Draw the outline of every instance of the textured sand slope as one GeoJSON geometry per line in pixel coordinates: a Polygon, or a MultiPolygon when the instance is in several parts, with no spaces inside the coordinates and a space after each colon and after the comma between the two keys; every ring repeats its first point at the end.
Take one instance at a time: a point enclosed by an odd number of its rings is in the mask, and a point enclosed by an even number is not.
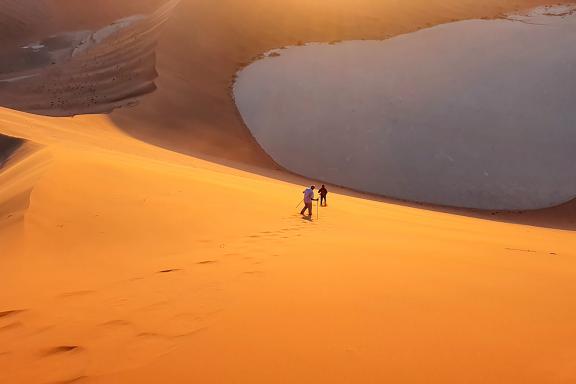
{"type": "Polygon", "coordinates": [[[4,45],[12,43],[25,41],[25,39],[33,37],[37,33],[43,30],[50,21],[52,14],[46,1],[42,0],[3,0],[0,4],[0,24],[2,32],[0,35],[0,44],[4,45]]]}
{"type": "Polygon", "coordinates": [[[48,35],[21,46],[8,45],[4,50],[3,62],[0,66],[0,105],[32,113],[55,116],[69,116],[79,114],[109,112],[116,108],[133,104],[142,95],[152,92],[155,88],[153,81],[157,75],[155,68],[155,55],[154,51],[159,27],[166,21],[177,1],[168,1],[151,15],[130,15],[98,29],[60,32],[55,35],[48,35]]]}

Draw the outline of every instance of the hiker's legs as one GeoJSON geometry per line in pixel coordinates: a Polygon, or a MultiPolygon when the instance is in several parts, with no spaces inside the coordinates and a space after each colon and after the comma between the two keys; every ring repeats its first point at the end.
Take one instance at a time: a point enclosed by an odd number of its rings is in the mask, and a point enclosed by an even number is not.
{"type": "Polygon", "coordinates": [[[321,199],[320,204],[322,205],[326,205],[326,196],[321,196],[321,199]]]}
{"type": "Polygon", "coordinates": [[[312,203],[305,203],[305,205],[301,212],[301,215],[304,215],[305,211],[308,210],[308,216],[312,216],[312,203]]]}

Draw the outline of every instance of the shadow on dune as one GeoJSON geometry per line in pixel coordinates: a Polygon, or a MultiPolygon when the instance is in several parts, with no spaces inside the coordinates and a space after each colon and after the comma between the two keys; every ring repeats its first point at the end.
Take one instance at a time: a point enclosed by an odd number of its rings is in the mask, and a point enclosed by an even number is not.
{"type": "Polygon", "coordinates": [[[10,157],[15,151],[23,145],[25,141],[20,139],[2,135],[0,135],[0,170],[4,164],[10,157]]]}

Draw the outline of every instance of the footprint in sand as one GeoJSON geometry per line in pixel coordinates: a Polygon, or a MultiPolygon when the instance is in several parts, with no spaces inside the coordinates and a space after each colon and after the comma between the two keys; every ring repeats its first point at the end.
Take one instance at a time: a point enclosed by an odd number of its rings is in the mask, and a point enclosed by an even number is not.
{"type": "Polygon", "coordinates": [[[181,269],[167,269],[159,271],[156,273],[163,274],[177,272],[179,272],[183,270],[181,269]]]}
{"type": "MultiPolygon", "coordinates": [[[[0,312],[0,334],[6,336],[10,336],[10,334],[14,332],[24,328],[24,324],[21,320],[21,316],[26,310],[12,310],[10,311],[6,311],[0,312]]],[[[13,338],[17,334],[12,334],[13,338]]]]}
{"type": "Polygon", "coordinates": [[[110,324],[101,327],[101,331],[98,340],[94,340],[90,346],[90,350],[94,352],[100,359],[92,361],[90,368],[90,373],[94,375],[103,375],[115,373],[138,368],[150,363],[159,357],[169,352],[175,347],[176,343],[166,336],[151,332],[140,332],[130,324],[124,326],[121,322],[116,325],[110,324]]]}
{"type": "Polygon", "coordinates": [[[160,301],[150,304],[146,305],[137,309],[139,311],[147,312],[154,311],[164,308],[169,307],[169,305],[170,305],[168,301],[160,301]]]}
{"type": "Polygon", "coordinates": [[[13,352],[9,351],[0,351],[0,372],[8,370],[11,364],[10,358],[13,352]]]}
{"type": "Polygon", "coordinates": [[[506,250],[520,252],[533,253],[537,253],[536,251],[527,249],[511,248],[506,248],[506,250]]]}
{"type": "Polygon", "coordinates": [[[265,273],[262,271],[256,270],[252,270],[254,271],[248,271],[242,272],[246,275],[260,275],[265,273]]]}
{"type": "Polygon", "coordinates": [[[215,310],[211,312],[201,313],[181,313],[170,318],[162,325],[161,334],[173,339],[174,338],[179,338],[193,335],[207,328],[211,319],[221,311],[219,310],[215,310]]]}
{"type": "Polygon", "coordinates": [[[30,372],[36,377],[41,377],[44,383],[57,383],[78,382],[78,379],[85,376],[86,367],[88,366],[89,357],[86,350],[82,347],[74,344],[69,345],[60,345],[52,347],[39,351],[38,357],[34,360],[30,362],[22,372],[22,377],[27,377],[30,372]]]}
{"type": "Polygon", "coordinates": [[[204,260],[206,261],[202,261],[195,263],[198,265],[204,265],[215,264],[219,262],[215,260],[204,260]]]}
{"type": "Polygon", "coordinates": [[[129,328],[133,328],[134,326],[131,322],[123,320],[113,320],[106,322],[99,325],[100,327],[105,328],[119,328],[117,327],[123,328],[127,327],[129,328]]]}
{"type": "Polygon", "coordinates": [[[11,317],[15,316],[24,312],[26,311],[24,310],[10,310],[8,311],[4,311],[0,312],[0,319],[11,317]]]}
{"type": "Polygon", "coordinates": [[[5,332],[14,331],[14,330],[19,329],[23,327],[23,324],[20,322],[14,322],[4,325],[0,325],[0,334],[5,332]]]}
{"type": "Polygon", "coordinates": [[[53,383],[54,384],[79,384],[88,383],[89,377],[87,376],[79,376],[73,378],[53,383]]]}
{"type": "Polygon", "coordinates": [[[78,291],[66,292],[60,295],[61,298],[65,298],[80,297],[90,295],[94,293],[95,293],[95,291],[85,290],[82,290],[78,291]]]}
{"type": "Polygon", "coordinates": [[[98,356],[97,360],[91,359],[89,375],[102,375],[114,373],[136,368],[147,364],[171,350],[176,344],[167,336],[141,329],[133,322],[122,319],[115,319],[101,324],[94,329],[95,336],[86,347],[94,356],[98,356]]]}
{"type": "Polygon", "coordinates": [[[42,357],[46,357],[61,354],[63,354],[76,351],[80,351],[81,347],[74,345],[66,345],[62,346],[59,346],[51,348],[42,353],[42,357]]]}

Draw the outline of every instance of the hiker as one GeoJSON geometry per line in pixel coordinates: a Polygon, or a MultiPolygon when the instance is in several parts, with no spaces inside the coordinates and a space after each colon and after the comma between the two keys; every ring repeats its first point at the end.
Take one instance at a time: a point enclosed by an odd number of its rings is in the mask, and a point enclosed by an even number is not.
{"type": "Polygon", "coordinates": [[[305,211],[308,210],[308,216],[311,217],[312,215],[312,203],[313,201],[317,201],[319,200],[314,198],[314,192],[315,186],[311,186],[311,187],[306,189],[303,193],[304,193],[304,207],[299,214],[304,215],[305,211]]]}
{"type": "Polygon", "coordinates": [[[326,207],[327,205],[327,199],[326,199],[328,192],[327,187],[326,189],[325,185],[321,185],[323,186],[319,189],[320,199],[320,205],[326,207]]]}

